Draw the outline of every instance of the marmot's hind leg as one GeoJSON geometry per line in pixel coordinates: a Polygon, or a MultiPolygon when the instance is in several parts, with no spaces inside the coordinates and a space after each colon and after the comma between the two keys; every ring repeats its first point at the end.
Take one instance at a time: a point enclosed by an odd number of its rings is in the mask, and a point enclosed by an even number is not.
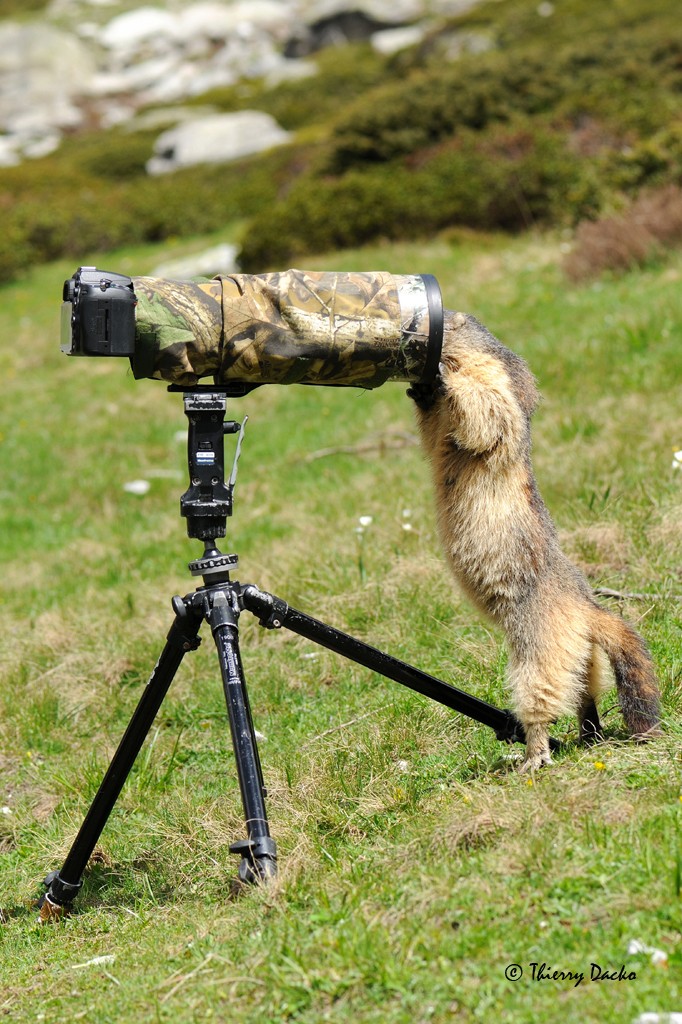
{"type": "Polygon", "coordinates": [[[603,741],[603,734],[596,704],[592,696],[586,695],[583,700],[578,710],[579,734],[579,740],[581,744],[588,745],[598,743],[603,741]]]}
{"type": "MultiPolygon", "coordinates": [[[[564,614],[558,617],[563,620],[564,630],[559,629],[556,622],[545,622],[548,637],[540,630],[541,640],[533,647],[510,652],[509,677],[514,699],[514,709],[524,728],[526,735],[526,754],[522,770],[534,770],[551,762],[549,740],[549,726],[562,715],[576,712],[582,706],[583,694],[594,706],[592,666],[593,645],[580,629],[579,615],[572,616],[572,629],[565,629],[566,621],[570,619],[564,608],[564,614]]],[[[586,728],[588,722],[598,722],[595,709],[585,705],[586,728]]]]}
{"type": "Polygon", "coordinates": [[[602,742],[604,738],[598,712],[596,701],[600,695],[609,685],[607,680],[608,674],[605,657],[602,651],[593,645],[592,652],[585,674],[585,689],[580,702],[577,713],[579,728],[579,742],[586,745],[602,742]]]}
{"type": "Polygon", "coordinates": [[[526,751],[524,759],[519,769],[520,772],[533,771],[552,763],[549,740],[548,725],[536,723],[524,726],[526,737],[526,751]]]}

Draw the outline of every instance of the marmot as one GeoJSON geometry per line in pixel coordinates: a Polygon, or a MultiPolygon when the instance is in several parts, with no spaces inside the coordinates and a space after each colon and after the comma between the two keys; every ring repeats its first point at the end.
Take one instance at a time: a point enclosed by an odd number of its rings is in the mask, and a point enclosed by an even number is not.
{"type": "Polygon", "coordinates": [[[443,347],[438,379],[431,386],[415,385],[407,392],[416,402],[423,446],[432,465],[441,538],[451,569],[468,597],[504,631],[509,651],[508,679],[512,690],[514,709],[526,732],[526,754],[521,770],[532,770],[551,762],[548,727],[561,713],[577,713],[582,741],[599,738],[600,728],[595,700],[610,685],[607,658],[612,667],[624,719],[631,734],[638,739],[658,734],[660,698],[653,664],[644,641],[629,625],[597,604],[587,580],[560,550],[556,529],[538,491],[531,463],[530,419],[539,398],[535,381],[524,361],[501,344],[473,316],[446,311],[443,347]]]}

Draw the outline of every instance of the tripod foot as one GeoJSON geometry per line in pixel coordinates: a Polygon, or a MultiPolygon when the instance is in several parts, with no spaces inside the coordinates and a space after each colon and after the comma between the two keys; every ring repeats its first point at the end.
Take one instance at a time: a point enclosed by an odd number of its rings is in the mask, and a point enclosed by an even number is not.
{"type": "Polygon", "coordinates": [[[238,841],[230,845],[230,853],[243,854],[238,871],[239,882],[249,884],[264,884],[277,875],[277,855],[275,841],[270,837],[263,837],[256,839],[246,839],[238,841]]]}
{"type": "Polygon", "coordinates": [[[45,894],[38,902],[39,911],[38,920],[40,924],[52,923],[61,920],[68,915],[70,908],[65,905],[61,905],[55,902],[50,898],[49,894],[45,894]]]}
{"type": "Polygon", "coordinates": [[[38,901],[39,915],[39,922],[44,923],[61,919],[70,912],[72,902],[82,886],[82,880],[74,884],[63,881],[58,871],[51,871],[42,882],[47,891],[38,901]]]}

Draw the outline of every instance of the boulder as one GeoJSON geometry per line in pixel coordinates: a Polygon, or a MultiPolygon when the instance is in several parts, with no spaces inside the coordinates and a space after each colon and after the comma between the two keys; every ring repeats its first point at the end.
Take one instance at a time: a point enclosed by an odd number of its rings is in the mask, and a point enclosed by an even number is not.
{"type": "Polygon", "coordinates": [[[135,52],[145,45],[151,45],[158,50],[159,42],[176,41],[180,39],[178,18],[173,14],[159,7],[143,6],[119,15],[106,24],[99,35],[99,41],[108,49],[135,52]]]}
{"type": "Polygon", "coordinates": [[[348,42],[368,40],[379,31],[396,27],[414,21],[424,13],[424,3],[420,0],[356,0],[352,3],[347,0],[304,0],[298,6],[303,19],[292,26],[285,50],[286,55],[292,57],[303,57],[329,46],[343,45],[348,42]]]}
{"type": "Polygon", "coordinates": [[[94,69],[94,62],[89,48],[75,36],[48,24],[38,22],[23,24],[6,21],[0,23],[0,133],[5,133],[0,150],[0,164],[5,165],[20,162],[22,156],[40,156],[52,151],[59,144],[62,129],[78,127],[83,122],[83,115],[74,100],[81,96],[94,69]]]}
{"type": "Polygon", "coordinates": [[[202,36],[213,41],[223,40],[239,31],[240,26],[249,25],[260,29],[270,36],[284,36],[292,17],[290,5],[272,0],[239,0],[228,5],[210,0],[205,0],[187,7],[179,13],[178,20],[182,35],[185,39],[202,36]]]}
{"type": "Polygon", "coordinates": [[[383,55],[389,55],[418,44],[425,38],[426,32],[424,27],[417,25],[407,25],[375,32],[371,37],[371,43],[374,50],[383,55]]]}
{"type": "Polygon", "coordinates": [[[154,147],[155,156],[147,163],[147,172],[153,176],[195,164],[206,163],[224,163],[286,143],[291,135],[282,129],[272,117],[264,112],[247,110],[228,114],[216,114],[183,123],[161,134],[154,147]]]}
{"type": "MultiPolygon", "coordinates": [[[[482,0],[172,0],[149,0],[121,14],[120,0],[51,0],[39,18],[26,22],[0,21],[0,165],[53,150],[64,132],[86,123],[104,126],[128,122],[142,106],[173,104],[218,87],[234,85],[241,79],[261,77],[269,84],[316,73],[315,65],[299,60],[324,47],[354,40],[370,40],[377,51],[387,54],[419,42],[436,18],[466,11],[482,0]]],[[[250,113],[224,116],[238,119],[231,126],[196,122],[191,143],[185,144],[186,133],[159,143],[161,151],[149,165],[152,174],[194,162],[230,160],[287,141],[288,135],[265,115],[250,113]],[[252,117],[261,119],[249,127],[252,117]]],[[[444,59],[455,59],[462,52],[480,52],[491,43],[483,33],[453,31],[441,46],[444,59]]]]}
{"type": "Polygon", "coordinates": [[[32,111],[32,121],[58,127],[72,127],[80,122],[80,115],[72,102],[73,97],[81,95],[95,68],[90,48],[74,35],[44,23],[20,24],[5,20],[0,26],[0,129],[12,130],[12,122],[28,111],[32,111]]]}
{"type": "Polygon", "coordinates": [[[426,9],[429,5],[423,0],[304,0],[299,5],[302,11],[304,22],[309,25],[314,25],[324,20],[354,13],[360,13],[367,19],[377,24],[394,25],[413,21],[418,19],[427,13],[426,9]]]}

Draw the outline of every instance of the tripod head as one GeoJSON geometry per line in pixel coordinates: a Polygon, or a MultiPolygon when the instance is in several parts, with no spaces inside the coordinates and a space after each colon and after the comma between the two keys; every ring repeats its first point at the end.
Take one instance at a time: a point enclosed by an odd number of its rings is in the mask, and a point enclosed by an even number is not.
{"type": "Polygon", "coordinates": [[[233,496],[247,416],[240,422],[225,419],[227,397],[242,397],[252,387],[240,385],[198,385],[187,387],[172,385],[167,390],[183,393],[185,414],[188,418],[188,463],[190,484],[179,500],[181,515],[186,518],[188,537],[203,540],[205,548],[203,557],[189,564],[192,574],[213,577],[224,574],[237,565],[237,556],[222,554],[216,546],[216,539],[226,536],[226,519],[232,515],[233,496]],[[224,438],[226,434],[239,434],[229,480],[225,483],[224,438]]]}

